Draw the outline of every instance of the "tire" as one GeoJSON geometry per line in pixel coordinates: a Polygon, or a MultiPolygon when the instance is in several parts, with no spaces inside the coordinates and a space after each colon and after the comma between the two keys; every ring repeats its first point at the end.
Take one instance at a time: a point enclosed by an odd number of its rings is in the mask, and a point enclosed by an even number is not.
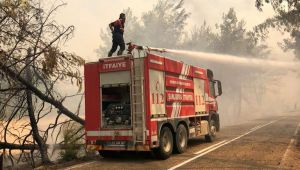
{"type": "Polygon", "coordinates": [[[217,129],[215,120],[212,119],[209,123],[208,132],[208,133],[209,134],[205,135],[205,139],[207,142],[211,142],[215,140],[216,136],[217,129]]]}
{"type": "Polygon", "coordinates": [[[159,147],[153,150],[155,155],[158,159],[160,159],[164,160],[170,157],[173,151],[173,136],[171,130],[167,127],[163,127],[160,133],[159,142],[159,147]]]}
{"type": "Polygon", "coordinates": [[[188,136],[186,127],[182,124],[180,124],[177,129],[176,131],[175,142],[175,150],[176,152],[181,154],[182,153],[186,151],[187,147],[188,136]]]}

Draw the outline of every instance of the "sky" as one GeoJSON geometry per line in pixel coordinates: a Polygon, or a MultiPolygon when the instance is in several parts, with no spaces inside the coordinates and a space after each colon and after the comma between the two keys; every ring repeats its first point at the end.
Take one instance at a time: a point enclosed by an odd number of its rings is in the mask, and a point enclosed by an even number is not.
{"type": "MultiPolygon", "coordinates": [[[[129,7],[133,10],[133,14],[139,18],[140,18],[143,13],[149,11],[157,2],[157,0],[112,0],[108,1],[100,0],[64,0],[67,4],[58,11],[55,16],[57,21],[61,24],[66,25],[75,25],[75,30],[74,37],[63,47],[70,52],[74,52],[89,61],[94,61],[98,59],[97,54],[94,52],[101,43],[100,34],[101,29],[105,30],[108,26],[109,23],[117,19],[121,11],[129,7]]],[[[271,8],[271,7],[266,6],[263,12],[259,12],[255,7],[255,0],[186,0],[184,6],[190,14],[190,16],[186,30],[188,30],[195,25],[200,25],[205,21],[212,26],[221,21],[222,15],[223,13],[228,11],[231,7],[235,8],[237,15],[239,19],[245,19],[247,23],[246,27],[250,29],[254,26],[262,22],[267,18],[275,14],[271,8]]],[[[281,34],[276,33],[268,42],[273,53],[273,55],[283,55],[280,49],[278,48],[277,43],[281,39],[281,34]]],[[[53,2],[61,2],[57,0],[53,2]]]]}

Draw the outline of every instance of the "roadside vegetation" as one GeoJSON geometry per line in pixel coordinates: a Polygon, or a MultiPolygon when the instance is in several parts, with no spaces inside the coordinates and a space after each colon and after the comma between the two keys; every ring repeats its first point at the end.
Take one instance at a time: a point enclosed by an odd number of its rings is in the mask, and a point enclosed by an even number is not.
{"type": "Polygon", "coordinates": [[[82,136],[84,133],[83,127],[73,122],[70,123],[66,124],[64,124],[62,129],[63,129],[61,134],[63,139],[62,143],[61,141],[62,147],[61,149],[60,147],[60,158],[64,161],[69,161],[83,156],[82,153],[85,149],[84,148],[84,141],[82,137],[82,136]],[[80,154],[81,152],[81,156],[80,154]]]}

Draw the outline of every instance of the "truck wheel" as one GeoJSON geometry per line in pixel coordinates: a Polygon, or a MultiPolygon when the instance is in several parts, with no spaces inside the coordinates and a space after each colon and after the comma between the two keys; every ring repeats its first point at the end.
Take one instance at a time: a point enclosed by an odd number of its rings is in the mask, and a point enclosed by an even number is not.
{"type": "Polygon", "coordinates": [[[173,149],[173,136],[171,130],[167,127],[163,127],[160,133],[159,142],[159,147],[154,149],[154,153],[156,157],[163,160],[169,158],[172,153],[173,149]]]}
{"type": "Polygon", "coordinates": [[[215,139],[217,130],[216,123],[213,119],[209,122],[209,126],[208,133],[209,134],[205,135],[205,139],[207,142],[211,142],[215,139]]]}
{"type": "Polygon", "coordinates": [[[176,141],[175,148],[176,152],[178,153],[182,153],[186,150],[187,146],[187,142],[188,138],[187,131],[184,125],[182,124],[180,124],[177,129],[176,132],[175,143],[176,141]]]}

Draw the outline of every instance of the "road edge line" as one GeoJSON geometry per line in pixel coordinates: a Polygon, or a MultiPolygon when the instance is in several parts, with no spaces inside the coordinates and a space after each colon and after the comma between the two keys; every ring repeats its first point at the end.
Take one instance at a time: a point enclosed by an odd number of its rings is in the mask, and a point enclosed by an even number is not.
{"type": "Polygon", "coordinates": [[[199,154],[208,150],[221,144],[227,141],[228,140],[224,140],[220,142],[210,146],[201,150],[194,153],[195,154],[199,154]]]}
{"type": "Polygon", "coordinates": [[[83,166],[91,164],[96,162],[97,161],[93,161],[85,163],[75,165],[68,167],[66,167],[59,170],[71,170],[75,168],[79,168],[83,166]]]}
{"type": "Polygon", "coordinates": [[[292,147],[295,143],[297,140],[295,138],[298,134],[298,132],[300,128],[300,123],[298,123],[298,124],[295,131],[294,132],[293,137],[292,137],[288,146],[284,154],[283,155],[283,156],[280,162],[279,167],[282,168],[285,166],[283,164],[286,160],[286,158],[292,147]]]}

